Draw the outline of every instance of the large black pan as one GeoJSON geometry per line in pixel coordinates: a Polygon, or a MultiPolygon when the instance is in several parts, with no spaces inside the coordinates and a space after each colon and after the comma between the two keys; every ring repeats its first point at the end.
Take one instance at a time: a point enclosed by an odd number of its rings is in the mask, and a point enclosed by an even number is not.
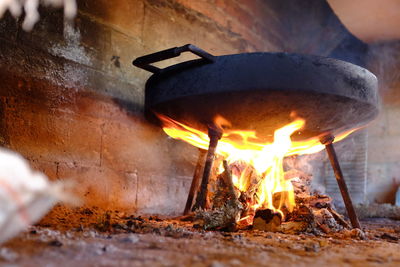
{"type": "Polygon", "coordinates": [[[377,78],[366,69],[344,61],[317,56],[282,53],[247,53],[214,57],[192,45],[181,46],[138,58],[132,64],[154,73],[146,83],[145,102],[145,110],[163,114],[199,130],[207,132],[207,125],[213,122],[215,116],[219,115],[230,121],[233,129],[248,130],[255,130],[261,139],[270,140],[275,130],[292,121],[294,116],[303,118],[307,121],[304,128],[292,136],[298,140],[316,136],[328,132],[334,135],[352,128],[362,126],[377,116],[378,109],[377,78]],[[174,65],[164,69],[159,69],[151,65],[151,63],[180,55],[183,51],[191,51],[202,58],[174,65]]]}

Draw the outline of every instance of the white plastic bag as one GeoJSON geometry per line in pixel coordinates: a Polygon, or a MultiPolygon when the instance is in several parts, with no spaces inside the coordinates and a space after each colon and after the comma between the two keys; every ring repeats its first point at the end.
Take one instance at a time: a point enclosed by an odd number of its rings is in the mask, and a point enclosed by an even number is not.
{"type": "Polygon", "coordinates": [[[38,221],[59,201],[68,201],[71,197],[63,191],[63,182],[50,182],[44,174],[32,170],[25,159],[17,153],[1,148],[0,149],[0,244],[15,236],[20,232],[24,230],[30,225],[38,221]]]}

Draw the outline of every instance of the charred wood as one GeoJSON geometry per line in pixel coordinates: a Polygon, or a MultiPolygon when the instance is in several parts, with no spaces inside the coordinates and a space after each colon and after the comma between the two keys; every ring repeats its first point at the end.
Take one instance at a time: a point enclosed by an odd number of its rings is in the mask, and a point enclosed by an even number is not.
{"type": "Polygon", "coordinates": [[[332,207],[328,207],[329,212],[330,212],[337,222],[345,228],[350,229],[351,229],[351,225],[347,222],[344,220],[343,216],[336,212],[332,207]]]}
{"type": "Polygon", "coordinates": [[[235,188],[233,184],[232,177],[232,172],[226,160],[223,160],[224,172],[223,178],[228,190],[229,198],[236,200],[237,200],[236,192],[235,188]]]}
{"type": "Polygon", "coordinates": [[[260,210],[257,210],[254,217],[253,226],[254,229],[266,231],[276,232],[280,230],[280,226],[282,222],[282,216],[281,214],[270,209],[262,209],[264,210],[258,209],[260,210]]]}
{"type": "Polygon", "coordinates": [[[204,163],[206,154],[206,150],[200,149],[199,150],[199,157],[196,165],[194,174],[193,178],[189,192],[187,200],[183,214],[186,215],[189,213],[192,207],[194,198],[197,194],[199,188],[201,176],[201,171],[202,171],[204,167],[204,163]]]}
{"type": "Polygon", "coordinates": [[[201,210],[203,209],[196,210],[196,215],[195,217],[196,223],[206,230],[228,230],[232,231],[236,230],[236,225],[237,221],[239,221],[242,210],[242,206],[240,202],[236,200],[229,199],[226,204],[221,207],[209,211],[201,210]]]}
{"type": "Polygon", "coordinates": [[[197,195],[196,202],[193,209],[195,210],[200,208],[205,209],[207,205],[208,189],[209,181],[212,170],[213,165],[216,151],[219,139],[222,137],[222,131],[217,127],[213,126],[209,126],[208,133],[210,140],[209,146],[207,151],[206,160],[204,166],[203,174],[199,194],[197,195]]]}
{"type": "Polygon", "coordinates": [[[196,211],[196,219],[198,224],[207,230],[225,230],[232,231],[236,230],[236,223],[240,220],[243,209],[243,206],[237,198],[234,186],[232,182],[232,174],[230,168],[225,160],[223,163],[225,169],[223,173],[218,176],[217,181],[219,184],[218,188],[213,199],[213,209],[208,211],[200,209],[196,211]]]}

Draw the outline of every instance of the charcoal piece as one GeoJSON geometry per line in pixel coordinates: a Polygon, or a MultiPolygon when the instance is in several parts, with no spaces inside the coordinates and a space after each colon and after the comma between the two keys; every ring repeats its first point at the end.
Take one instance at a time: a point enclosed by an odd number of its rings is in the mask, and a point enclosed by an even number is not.
{"type": "Polygon", "coordinates": [[[261,210],[257,210],[255,214],[253,224],[253,228],[258,230],[269,231],[274,232],[279,231],[280,228],[279,228],[282,222],[282,216],[281,214],[270,209],[263,209],[261,210]]]}

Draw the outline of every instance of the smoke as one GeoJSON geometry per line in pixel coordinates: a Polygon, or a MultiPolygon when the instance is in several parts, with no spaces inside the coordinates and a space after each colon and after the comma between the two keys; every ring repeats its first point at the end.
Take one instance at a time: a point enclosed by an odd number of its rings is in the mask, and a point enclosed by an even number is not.
{"type": "Polygon", "coordinates": [[[369,48],[368,59],[368,68],[378,77],[380,93],[385,94],[390,88],[394,88],[396,86],[395,83],[399,81],[400,77],[400,42],[396,41],[391,42],[379,43],[371,44],[369,48]]]}
{"type": "MultiPolygon", "coordinates": [[[[341,168],[354,203],[364,203],[366,196],[366,187],[367,147],[366,141],[368,137],[366,130],[360,130],[343,140],[334,144],[334,146],[341,168]]],[[[294,170],[301,174],[304,173],[303,177],[311,176],[310,192],[328,195],[334,199],[335,205],[339,206],[343,205],[332,167],[328,158],[327,151],[323,150],[318,153],[293,157],[285,159],[285,171],[294,170]]]]}
{"type": "Polygon", "coordinates": [[[26,31],[31,31],[39,19],[40,17],[38,10],[40,4],[54,7],[59,8],[64,7],[64,17],[70,20],[74,18],[77,12],[77,6],[75,0],[0,0],[0,19],[8,9],[14,18],[19,18],[22,14],[22,10],[26,13],[23,21],[22,28],[26,31]]]}
{"type": "Polygon", "coordinates": [[[327,155],[325,150],[324,150],[317,153],[306,155],[293,156],[285,158],[284,163],[284,167],[285,171],[294,170],[298,172],[303,173],[307,176],[312,176],[310,187],[310,191],[321,194],[326,194],[326,189],[323,183],[324,172],[323,174],[324,165],[327,160],[327,155]]]}

